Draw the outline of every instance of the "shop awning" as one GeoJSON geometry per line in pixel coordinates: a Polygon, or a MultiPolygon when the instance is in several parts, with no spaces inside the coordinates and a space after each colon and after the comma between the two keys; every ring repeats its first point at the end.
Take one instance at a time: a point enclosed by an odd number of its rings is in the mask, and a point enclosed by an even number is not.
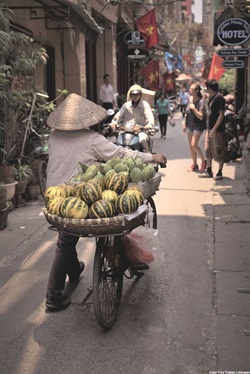
{"type": "Polygon", "coordinates": [[[98,35],[103,32],[102,28],[98,25],[94,19],[85,7],[84,5],[74,3],[69,0],[34,0],[43,6],[46,20],[54,21],[58,21],[60,20],[69,22],[77,29],[84,34],[87,40],[93,43],[95,42],[98,35]]]}

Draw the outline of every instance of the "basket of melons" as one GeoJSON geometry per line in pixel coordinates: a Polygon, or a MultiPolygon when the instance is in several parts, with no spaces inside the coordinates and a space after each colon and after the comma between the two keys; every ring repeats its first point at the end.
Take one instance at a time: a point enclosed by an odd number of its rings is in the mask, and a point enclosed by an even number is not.
{"type": "Polygon", "coordinates": [[[78,181],[78,184],[65,184],[49,187],[45,194],[45,199],[46,205],[42,210],[48,222],[60,231],[83,236],[92,235],[105,235],[118,233],[135,228],[143,223],[147,212],[146,204],[144,206],[144,197],[139,187],[134,185],[129,185],[127,175],[111,172],[100,177],[96,175],[92,178],[85,182],[78,181]]]}
{"type": "Polygon", "coordinates": [[[86,182],[94,178],[102,180],[107,175],[116,173],[117,174],[121,174],[127,177],[129,185],[137,185],[143,194],[144,198],[147,198],[155,193],[159,188],[163,174],[156,171],[154,165],[151,163],[147,163],[143,162],[141,158],[134,159],[131,157],[123,158],[115,157],[104,163],[94,163],[87,165],[79,163],[79,167],[80,171],[68,182],[72,185],[77,185],[82,182],[86,182]]]}

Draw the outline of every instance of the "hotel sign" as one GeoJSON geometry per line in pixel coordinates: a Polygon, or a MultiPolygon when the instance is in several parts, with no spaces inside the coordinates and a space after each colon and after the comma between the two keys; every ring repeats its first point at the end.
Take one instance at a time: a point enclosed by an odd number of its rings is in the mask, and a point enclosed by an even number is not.
{"type": "Polygon", "coordinates": [[[238,18],[231,18],[226,20],[220,24],[217,30],[217,36],[222,43],[226,45],[240,45],[244,43],[249,39],[250,35],[250,26],[247,20],[242,19],[238,18]]]}

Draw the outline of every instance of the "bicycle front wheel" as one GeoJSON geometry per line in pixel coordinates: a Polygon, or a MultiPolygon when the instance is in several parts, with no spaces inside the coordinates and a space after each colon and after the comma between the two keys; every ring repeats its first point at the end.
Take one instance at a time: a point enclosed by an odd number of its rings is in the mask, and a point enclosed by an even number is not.
{"type": "Polygon", "coordinates": [[[116,320],[121,300],[123,281],[123,269],[121,252],[122,250],[122,237],[118,236],[108,236],[108,237],[97,238],[97,243],[94,261],[93,276],[93,299],[95,316],[99,325],[106,330],[112,327],[116,320]]]}
{"type": "Polygon", "coordinates": [[[47,171],[47,162],[44,160],[40,160],[38,167],[38,178],[40,189],[41,194],[44,199],[46,189],[47,171]]]}

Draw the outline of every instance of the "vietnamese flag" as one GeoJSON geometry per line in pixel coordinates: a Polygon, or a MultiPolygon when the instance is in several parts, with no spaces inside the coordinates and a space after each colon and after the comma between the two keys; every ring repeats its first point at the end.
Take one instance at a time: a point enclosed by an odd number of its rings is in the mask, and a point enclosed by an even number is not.
{"type": "Polygon", "coordinates": [[[223,75],[225,71],[225,70],[222,66],[223,59],[215,53],[214,52],[209,74],[208,79],[214,79],[218,81],[220,80],[220,79],[223,75]]]}
{"type": "Polygon", "coordinates": [[[146,48],[148,49],[153,46],[159,43],[159,39],[158,34],[156,22],[155,12],[154,9],[153,9],[137,20],[135,21],[137,28],[140,32],[146,44],[146,48]]]}
{"type": "Polygon", "coordinates": [[[174,81],[175,73],[168,73],[168,72],[163,75],[162,76],[166,92],[172,91],[174,88],[174,81]]]}
{"type": "Polygon", "coordinates": [[[150,89],[155,90],[159,89],[159,65],[157,60],[151,60],[141,71],[142,75],[147,82],[148,85],[150,89]]]}

